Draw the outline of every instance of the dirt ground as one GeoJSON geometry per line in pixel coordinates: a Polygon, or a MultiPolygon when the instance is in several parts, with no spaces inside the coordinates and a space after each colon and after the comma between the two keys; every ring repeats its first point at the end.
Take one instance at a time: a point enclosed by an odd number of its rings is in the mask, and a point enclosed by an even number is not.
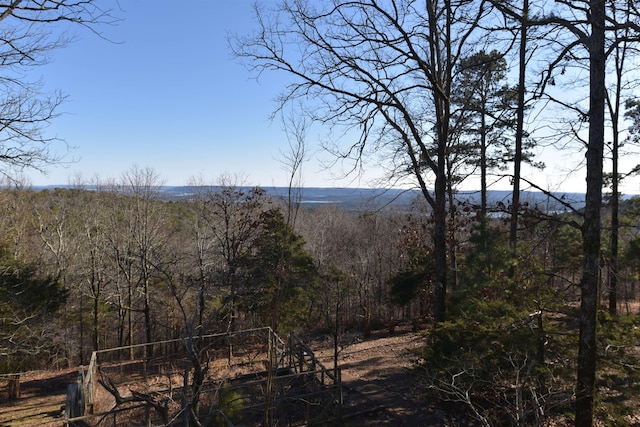
{"type": "MultiPolygon", "coordinates": [[[[339,359],[344,387],[344,413],[347,426],[432,426],[443,425],[435,414],[426,409],[416,394],[414,378],[410,371],[412,356],[410,350],[420,347],[424,341],[419,334],[403,329],[393,334],[383,331],[375,331],[368,340],[355,335],[347,339],[349,343],[340,349],[339,359]]],[[[76,381],[78,374],[77,368],[61,371],[45,371],[27,374],[21,376],[21,399],[7,400],[6,384],[1,384],[0,395],[0,426],[61,426],[64,420],[63,415],[67,385],[76,381]]],[[[318,340],[310,343],[310,347],[326,368],[333,368],[333,346],[329,340],[318,340]]]]}
{"type": "MultiPolygon", "coordinates": [[[[425,427],[449,425],[445,412],[436,407],[431,407],[420,394],[419,380],[411,368],[415,356],[412,351],[424,345],[423,335],[411,331],[411,326],[399,327],[393,334],[385,330],[374,331],[371,337],[366,339],[359,334],[345,335],[343,342],[347,343],[339,349],[339,363],[343,387],[343,414],[346,426],[406,426],[425,427]]],[[[12,400],[7,399],[7,381],[0,377],[0,426],[62,426],[64,419],[64,409],[67,385],[76,381],[78,377],[78,368],[56,371],[44,371],[26,374],[21,377],[21,398],[12,400]]],[[[334,349],[329,336],[306,343],[326,368],[332,369],[334,349]]],[[[640,426],[640,414],[636,412],[629,420],[629,425],[640,426]]],[[[546,425],[560,426],[565,424],[557,420],[551,420],[546,425]]]]}
{"type": "Polygon", "coordinates": [[[63,422],[67,385],[78,380],[78,368],[64,370],[32,372],[21,376],[20,381],[21,398],[9,400],[7,395],[6,382],[2,381],[0,385],[0,426],[61,426],[63,422]]]}
{"type": "MultiPolygon", "coordinates": [[[[412,368],[412,361],[416,358],[412,351],[424,345],[424,338],[419,333],[411,332],[410,328],[401,328],[396,332],[391,334],[386,331],[375,331],[368,340],[355,335],[349,344],[340,349],[338,358],[344,390],[344,412],[346,424],[356,426],[442,426],[446,424],[442,412],[428,406],[420,397],[418,383],[412,368]]],[[[328,368],[333,367],[334,350],[331,342],[312,342],[311,347],[320,361],[328,368]]]]}

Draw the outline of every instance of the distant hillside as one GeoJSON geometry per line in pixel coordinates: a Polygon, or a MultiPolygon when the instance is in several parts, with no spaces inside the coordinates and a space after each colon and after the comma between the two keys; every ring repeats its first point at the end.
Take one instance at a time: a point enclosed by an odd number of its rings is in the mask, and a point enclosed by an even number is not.
{"type": "MultiPolygon", "coordinates": [[[[307,207],[316,207],[330,205],[336,206],[346,210],[355,211],[393,209],[397,210],[410,207],[417,197],[421,197],[420,192],[415,190],[317,187],[306,187],[301,189],[301,205],[307,207]]],[[[522,203],[527,203],[532,207],[536,206],[545,211],[564,211],[566,207],[540,192],[524,191],[521,197],[522,203]]],[[[185,186],[164,186],[160,189],[163,198],[171,200],[179,200],[193,194],[193,187],[185,186]]],[[[501,203],[508,207],[511,201],[511,191],[488,191],[488,201],[491,206],[501,203]]],[[[577,209],[581,209],[584,204],[584,193],[553,193],[558,197],[571,204],[577,209]]],[[[458,201],[468,203],[476,206],[480,204],[480,193],[472,191],[458,192],[456,196],[458,201]]],[[[263,187],[268,194],[274,197],[286,199],[288,191],[288,187],[263,187]]],[[[51,185],[49,186],[34,186],[35,191],[58,188],[72,188],[67,185],[51,185]]]]}
{"type": "MultiPolygon", "coordinates": [[[[343,188],[326,187],[328,188],[306,187],[299,189],[301,206],[310,207],[315,207],[331,205],[350,210],[378,210],[390,206],[397,208],[404,206],[410,206],[418,193],[413,191],[394,189],[385,190],[381,189],[343,188]]],[[[193,187],[162,187],[166,197],[174,200],[189,196],[193,191],[193,187]]],[[[286,199],[289,191],[288,187],[263,187],[267,194],[276,198],[286,199]]]]}
{"type": "MultiPolygon", "coordinates": [[[[301,189],[301,204],[306,207],[333,205],[348,210],[358,210],[401,209],[405,207],[409,207],[420,194],[417,190],[345,188],[332,188],[306,187],[301,189]]],[[[561,211],[565,209],[562,205],[540,192],[523,191],[521,198],[522,202],[546,211],[561,211]]],[[[511,191],[489,191],[488,196],[489,204],[494,205],[501,203],[507,206],[511,201],[511,191]]],[[[584,203],[584,195],[580,193],[555,193],[556,197],[561,197],[577,209],[583,208],[584,203]]],[[[168,198],[178,199],[189,195],[193,188],[180,186],[178,187],[163,187],[163,190],[168,198]]],[[[480,192],[458,192],[457,197],[459,201],[476,205],[480,204],[480,192]]],[[[287,197],[288,187],[269,187],[265,189],[269,195],[283,199],[287,197]]]]}
{"type": "MultiPolygon", "coordinates": [[[[326,205],[333,205],[347,210],[358,211],[408,208],[421,194],[415,190],[317,187],[306,187],[301,189],[301,204],[306,207],[316,207],[326,205]]],[[[532,207],[536,206],[545,211],[564,211],[566,207],[540,192],[523,191],[521,197],[522,203],[527,203],[532,207]]],[[[177,200],[187,197],[193,193],[193,187],[187,186],[163,186],[160,190],[164,199],[177,200]]],[[[511,201],[511,191],[493,190],[488,192],[488,201],[491,206],[501,203],[508,207],[511,201]]],[[[570,204],[577,209],[581,209],[584,205],[584,193],[553,193],[559,198],[570,204]]],[[[458,201],[468,203],[476,206],[480,204],[480,193],[476,191],[463,191],[456,194],[458,201]]],[[[286,199],[288,191],[288,187],[263,187],[268,194],[274,197],[286,199]]],[[[51,185],[49,186],[34,186],[35,191],[58,188],[73,188],[68,185],[51,185]]]]}

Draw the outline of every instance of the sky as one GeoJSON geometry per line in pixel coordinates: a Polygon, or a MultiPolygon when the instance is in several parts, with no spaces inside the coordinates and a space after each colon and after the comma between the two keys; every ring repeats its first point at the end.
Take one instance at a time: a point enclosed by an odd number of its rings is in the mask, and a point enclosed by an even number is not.
{"type": "MultiPolygon", "coordinates": [[[[35,172],[27,174],[34,185],[66,184],[79,175],[88,180],[97,175],[102,178],[116,178],[133,166],[150,167],[162,177],[166,185],[186,185],[193,176],[215,181],[222,174],[241,176],[247,185],[285,185],[289,174],[283,167],[281,153],[289,149],[281,120],[269,120],[276,107],[275,98],[287,81],[285,76],[265,75],[257,82],[240,62],[232,56],[227,39],[228,33],[247,34],[253,29],[252,0],[191,0],[183,4],[161,0],[153,1],[127,0],[120,2],[122,9],[114,12],[121,20],[116,26],[100,27],[107,41],[87,31],[77,31],[77,40],[65,48],[53,52],[51,63],[37,69],[49,90],[59,89],[69,98],[61,108],[62,115],[54,120],[47,133],[63,139],[72,149],[67,153],[65,164],[49,168],[46,175],[35,172]]],[[[308,163],[303,184],[309,186],[342,186],[317,164],[308,163]]],[[[66,153],[66,148],[58,143],[59,153],[66,153]]]]}
{"type": "MultiPolygon", "coordinates": [[[[211,183],[223,175],[239,176],[245,185],[286,186],[290,175],[282,163],[283,154],[289,150],[281,120],[270,121],[270,116],[277,106],[275,99],[289,80],[285,74],[264,73],[257,82],[239,60],[233,57],[228,45],[228,34],[248,34],[255,26],[252,9],[254,0],[193,0],[183,3],[165,0],[120,0],[120,9],[113,12],[120,20],[116,25],[99,27],[104,39],[86,30],[76,30],[77,40],[65,48],[54,51],[50,63],[33,71],[41,73],[46,90],[60,90],[69,97],[61,108],[62,115],[54,120],[46,134],[63,139],[72,150],[66,151],[65,145],[57,144],[58,154],[65,154],[65,163],[47,168],[47,175],[36,172],[25,173],[33,185],[63,185],[80,180],[117,178],[134,166],[152,168],[162,179],[164,185],[187,185],[194,177],[211,183]]],[[[567,174],[583,154],[577,153],[563,154],[546,147],[538,153],[548,166],[544,172],[524,171],[537,182],[554,190],[584,192],[584,171],[567,174]]],[[[309,148],[310,158],[304,165],[302,185],[309,187],[370,187],[380,185],[372,179],[379,176],[373,166],[371,174],[338,179],[342,172],[338,169],[326,170],[319,159],[328,157],[318,150],[312,135],[309,148]]],[[[622,191],[638,193],[640,186],[634,183],[622,191]]],[[[508,189],[510,184],[504,180],[496,189],[508,189]]],[[[113,0],[104,3],[117,4],[113,0]]]]}

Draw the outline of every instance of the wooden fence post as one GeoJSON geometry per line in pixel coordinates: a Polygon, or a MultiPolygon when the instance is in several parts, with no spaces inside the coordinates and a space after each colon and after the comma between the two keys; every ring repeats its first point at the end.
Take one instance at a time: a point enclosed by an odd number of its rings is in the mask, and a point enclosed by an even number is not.
{"type": "Polygon", "coordinates": [[[67,419],[79,417],[84,415],[84,401],[82,387],[80,382],[68,384],[67,392],[65,408],[66,417],[67,419]]]}
{"type": "Polygon", "coordinates": [[[19,373],[14,375],[10,375],[8,379],[8,399],[18,399],[21,397],[20,382],[20,377],[19,373]]]}

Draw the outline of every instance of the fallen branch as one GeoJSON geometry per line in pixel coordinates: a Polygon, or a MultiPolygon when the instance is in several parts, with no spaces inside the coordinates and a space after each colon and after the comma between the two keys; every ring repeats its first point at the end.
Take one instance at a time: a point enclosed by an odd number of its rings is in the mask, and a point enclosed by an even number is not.
{"type": "Polygon", "coordinates": [[[142,393],[129,389],[131,396],[122,396],[112,379],[105,375],[103,371],[99,369],[100,377],[98,380],[99,384],[103,386],[115,399],[115,406],[110,410],[113,410],[124,404],[131,403],[144,403],[154,408],[154,409],[162,418],[164,424],[168,424],[169,417],[168,414],[168,409],[169,399],[165,398],[159,400],[155,397],[148,394],[142,393]]]}

